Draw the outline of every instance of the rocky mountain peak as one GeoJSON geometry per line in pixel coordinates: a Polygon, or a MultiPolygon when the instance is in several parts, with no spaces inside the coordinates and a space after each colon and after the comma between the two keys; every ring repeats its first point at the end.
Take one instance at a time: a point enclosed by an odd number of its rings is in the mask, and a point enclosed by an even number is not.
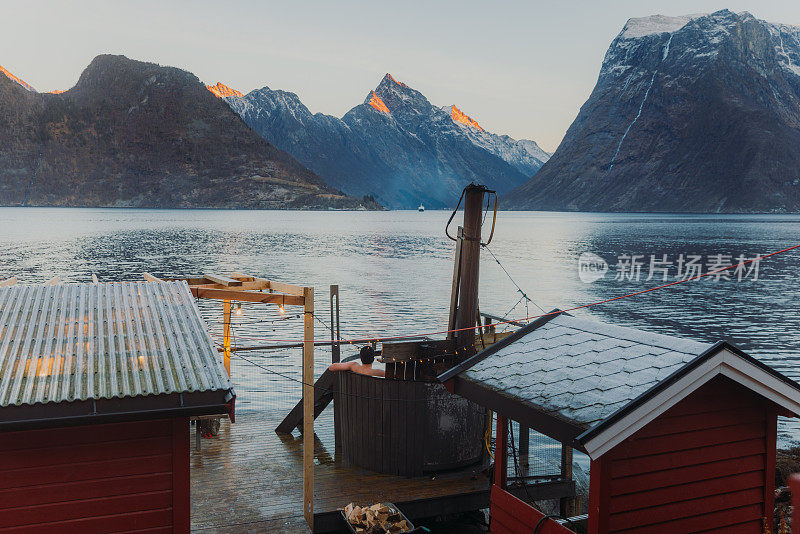
{"type": "Polygon", "coordinates": [[[19,78],[10,72],[6,69],[0,65],[0,73],[4,75],[18,84],[27,90],[33,92],[38,92],[33,87],[23,80],[19,78]]]}
{"type": "Polygon", "coordinates": [[[483,131],[483,128],[479,124],[479,123],[464,113],[458,108],[454,105],[449,107],[449,112],[452,119],[455,122],[483,131]]]}
{"type": "Polygon", "coordinates": [[[409,87],[404,83],[400,82],[393,77],[390,73],[386,73],[381,83],[386,82],[388,85],[388,83],[392,83],[397,85],[401,87],[409,87]]]}
{"type": "Polygon", "coordinates": [[[215,95],[220,98],[231,97],[240,97],[244,96],[242,92],[231,88],[227,86],[220,82],[215,85],[206,85],[206,88],[215,95]]]}
{"type": "Polygon", "coordinates": [[[399,98],[403,100],[407,100],[422,97],[422,94],[406,84],[395,79],[392,75],[387,73],[382,79],[374,91],[376,94],[385,100],[392,97],[399,98]]]}

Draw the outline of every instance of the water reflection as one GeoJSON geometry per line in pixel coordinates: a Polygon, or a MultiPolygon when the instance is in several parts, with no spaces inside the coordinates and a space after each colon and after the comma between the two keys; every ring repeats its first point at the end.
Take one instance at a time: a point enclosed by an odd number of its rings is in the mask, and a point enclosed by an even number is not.
{"type": "MultiPolygon", "coordinates": [[[[439,330],[446,325],[452,269],[452,244],[444,234],[446,212],[309,212],[0,208],[0,277],[16,275],[24,282],[41,282],[58,274],[64,281],[89,281],[93,272],[102,280],[139,280],[143,271],[165,276],[237,271],[318,287],[317,308],[321,318],[328,317],[327,285],[340,284],[343,334],[356,337],[439,330]]],[[[613,270],[597,282],[586,284],[578,280],[576,260],[581,253],[590,251],[612,262],[620,255],[730,254],[752,256],[800,243],[800,217],[784,215],[741,216],[578,214],[500,212],[491,249],[522,288],[544,309],[572,307],[656,285],[657,281],[614,280],[613,270]]],[[[698,281],[577,312],[581,315],[711,342],[725,337],[795,378],[800,378],[800,312],[797,305],[800,289],[797,278],[800,254],[794,252],[763,261],[759,281],[698,281]]],[[[504,315],[521,296],[490,255],[482,255],[480,309],[504,315]]],[[[241,326],[237,330],[240,344],[266,338],[299,338],[301,319],[241,326]]],[[[300,389],[274,375],[256,382],[237,377],[239,391],[275,391],[264,383],[265,379],[285,384],[273,402],[291,405],[300,389]]],[[[263,354],[253,355],[288,372],[297,372],[300,358],[263,354]]],[[[536,313],[536,308],[522,302],[508,315],[516,318],[536,313]]],[[[210,303],[202,303],[214,329],[218,327],[219,310],[210,303]]],[[[242,320],[270,319],[272,311],[247,312],[242,320]]],[[[788,438],[794,427],[782,425],[782,438],[788,438]]],[[[321,349],[318,360],[323,367],[325,354],[321,349]]],[[[322,323],[317,337],[326,337],[322,323]]]]}

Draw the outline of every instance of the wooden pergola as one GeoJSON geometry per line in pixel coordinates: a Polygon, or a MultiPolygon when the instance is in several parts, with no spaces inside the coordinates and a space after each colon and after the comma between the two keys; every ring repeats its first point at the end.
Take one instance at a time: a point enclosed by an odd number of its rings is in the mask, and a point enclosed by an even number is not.
{"type": "Polygon", "coordinates": [[[159,278],[147,273],[142,273],[146,281],[186,281],[194,297],[221,300],[223,304],[223,349],[224,365],[230,377],[231,339],[230,331],[231,319],[231,302],[243,302],[271,304],[281,306],[302,306],[304,311],[303,360],[302,382],[303,400],[303,514],[312,532],[314,513],[313,499],[314,491],[314,469],[313,465],[314,435],[314,288],[286,284],[235,272],[227,276],[212,274],[191,277],[159,278]]]}

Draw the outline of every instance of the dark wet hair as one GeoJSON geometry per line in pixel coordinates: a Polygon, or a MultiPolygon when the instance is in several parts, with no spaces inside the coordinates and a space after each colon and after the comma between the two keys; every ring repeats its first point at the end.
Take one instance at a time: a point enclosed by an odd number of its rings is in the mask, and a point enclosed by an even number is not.
{"type": "Polygon", "coordinates": [[[363,346],[360,351],[360,358],[363,364],[367,365],[373,363],[375,357],[375,353],[374,349],[370,346],[363,346]]]}

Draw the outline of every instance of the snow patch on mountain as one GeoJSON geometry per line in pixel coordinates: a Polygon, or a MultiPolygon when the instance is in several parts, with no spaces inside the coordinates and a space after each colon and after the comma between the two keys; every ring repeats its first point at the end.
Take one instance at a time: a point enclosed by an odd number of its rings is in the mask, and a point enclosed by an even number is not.
{"type": "Polygon", "coordinates": [[[672,17],[658,14],[646,17],[629,19],[619,36],[627,39],[638,38],[650,35],[664,33],[672,33],[680,29],[692,20],[706,15],[704,14],[696,14],[672,17]]]}
{"type": "Polygon", "coordinates": [[[800,26],[770,23],[768,23],[768,30],[774,41],[774,46],[779,62],[784,69],[789,71],[796,75],[800,76],[800,26]]]}

